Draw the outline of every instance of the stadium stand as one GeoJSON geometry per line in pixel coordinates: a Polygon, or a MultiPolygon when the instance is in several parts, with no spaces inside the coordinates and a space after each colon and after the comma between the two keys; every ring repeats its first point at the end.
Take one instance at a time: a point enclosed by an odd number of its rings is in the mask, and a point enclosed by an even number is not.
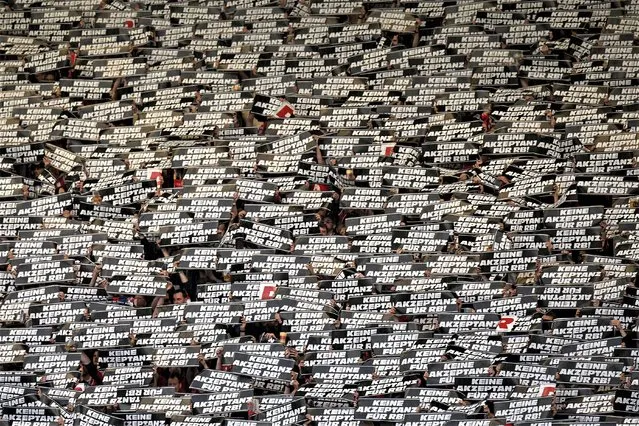
{"type": "Polygon", "coordinates": [[[639,291],[636,286],[639,257],[639,0],[201,0],[197,1],[51,0],[4,0],[0,22],[0,425],[148,426],[171,425],[338,426],[433,425],[438,426],[639,425],[638,335],[639,291]]]}

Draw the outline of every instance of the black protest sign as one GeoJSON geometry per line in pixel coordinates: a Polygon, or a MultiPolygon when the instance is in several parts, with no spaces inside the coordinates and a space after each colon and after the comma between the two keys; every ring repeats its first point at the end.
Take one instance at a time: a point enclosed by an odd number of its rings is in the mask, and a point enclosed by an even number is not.
{"type": "Polygon", "coordinates": [[[147,386],[153,381],[153,368],[137,366],[139,367],[111,367],[104,370],[103,384],[113,386],[122,385],[147,386]]]}
{"type": "Polygon", "coordinates": [[[332,366],[328,363],[323,365],[315,365],[310,370],[312,375],[318,383],[356,383],[372,379],[372,376],[374,372],[374,367],[371,366],[357,365],[332,366]]]}
{"type": "Polygon", "coordinates": [[[79,364],[81,359],[81,354],[77,353],[60,353],[56,354],[36,355],[26,355],[24,361],[24,369],[28,371],[46,371],[47,373],[66,372],[75,370],[79,364]]]}
{"type": "Polygon", "coordinates": [[[607,173],[613,170],[632,168],[637,155],[632,151],[620,151],[618,152],[590,153],[581,153],[575,154],[575,167],[577,172],[584,173],[607,173]]]}
{"type": "Polygon", "coordinates": [[[266,280],[263,282],[235,282],[230,284],[228,291],[225,296],[231,301],[252,300],[267,300],[273,298],[277,288],[277,283],[266,280]]]}
{"type": "Polygon", "coordinates": [[[457,297],[451,292],[434,292],[405,293],[396,294],[393,298],[393,304],[395,308],[407,315],[418,315],[457,310],[457,297]]]}
{"type": "Polygon", "coordinates": [[[613,338],[605,339],[595,341],[583,342],[565,345],[561,349],[561,353],[572,357],[576,357],[580,356],[584,357],[589,356],[597,356],[612,357],[616,348],[620,346],[622,339],[621,337],[617,337],[613,338]]]}
{"type": "Polygon", "coordinates": [[[370,384],[358,385],[358,392],[367,396],[375,397],[388,395],[391,396],[396,396],[403,395],[408,388],[418,385],[419,379],[415,376],[390,376],[386,377],[382,377],[371,381],[370,384]]]}
{"type": "Polygon", "coordinates": [[[193,213],[194,219],[207,221],[220,220],[224,220],[229,218],[233,202],[232,198],[194,198],[190,199],[178,198],[176,205],[176,211],[184,211],[193,213]]]}
{"type": "MultiPolygon", "coordinates": [[[[236,353],[239,353],[251,355],[265,355],[275,357],[285,357],[285,349],[283,345],[279,343],[253,343],[250,339],[240,343],[237,339],[232,340],[224,340],[220,342],[218,348],[223,348],[224,352],[223,359],[223,363],[229,365],[233,363],[236,353]]],[[[214,354],[212,346],[206,353],[207,356],[211,358],[217,358],[217,347],[214,354]]]]}
{"type": "Polygon", "coordinates": [[[389,232],[394,228],[400,226],[401,220],[401,214],[397,213],[393,213],[387,214],[347,218],[345,222],[347,234],[350,235],[358,235],[381,234],[389,232]]]}
{"type": "Polygon", "coordinates": [[[544,285],[553,284],[580,283],[597,281],[597,278],[601,276],[601,268],[595,265],[583,264],[572,265],[562,264],[558,264],[556,265],[544,266],[541,275],[541,281],[544,285]]]}
{"type": "Polygon", "coordinates": [[[235,239],[242,238],[245,242],[253,244],[260,247],[276,249],[286,251],[290,251],[293,243],[291,232],[279,228],[245,220],[240,221],[240,227],[235,230],[232,235],[235,239]]]}
{"type": "Polygon", "coordinates": [[[512,243],[512,249],[537,249],[539,253],[543,254],[548,251],[550,239],[546,234],[510,234],[510,240],[512,243]]]}
{"type": "Polygon", "coordinates": [[[197,415],[207,414],[207,415],[238,412],[247,410],[248,404],[253,399],[253,390],[230,391],[222,393],[200,394],[195,394],[191,397],[193,413],[197,415]]]}
{"type": "Polygon", "coordinates": [[[430,348],[419,349],[407,352],[412,356],[403,357],[401,370],[404,365],[411,367],[406,370],[420,371],[420,369],[428,371],[428,384],[433,385],[450,385],[454,384],[457,377],[468,376],[481,376],[486,372],[491,363],[491,360],[454,360],[447,362],[442,362],[441,358],[435,358],[434,354],[446,352],[447,341],[434,341],[429,346],[430,348]],[[418,357],[422,354],[428,354],[427,358],[422,360],[418,357]]]}
{"type": "MultiPolygon", "coordinates": [[[[122,219],[133,215],[133,211],[131,208],[107,205],[108,204],[93,204],[83,201],[77,201],[76,204],[77,215],[82,218],[94,217],[108,219],[122,219]]],[[[99,184],[92,189],[98,190],[107,188],[113,186],[119,186],[131,181],[131,175],[121,174],[123,175],[118,175],[113,179],[101,179],[99,184]],[[102,187],[102,181],[105,185],[102,187]]]]}
{"type": "Polygon", "coordinates": [[[19,265],[16,277],[15,284],[21,286],[27,286],[46,283],[65,282],[70,282],[75,281],[76,277],[72,261],[50,261],[41,263],[26,263],[19,265]]]}
{"type": "MultiPolygon", "coordinates": [[[[275,259],[270,259],[269,255],[275,252],[273,249],[223,249],[221,248],[217,250],[217,270],[223,270],[244,271],[246,264],[253,263],[264,260],[264,263],[259,265],[255,265],[256,268],[262,268],[262,270],[274,270],[283,265],[274,264],[274,269],[270,268],[271,263],[269,263],[275,259]]],[[[289,260],[293,263],[295,263],[296,256],[287,257],[286,256],[284,261],[289,260]]],[[[277,256],[277,259],[281,259],[283,257],[277,256]]],[[[278,262],[282,262],[282,260],[275,260],[278,262]]],[[[286,262],[287,267],[291,265],[286,262]]]]}
{"type": "Polygon", "coordinates": [[[54,237],[47,239],[57,244],[56,245],[59,253],[69,256],[86,256],[90,254],[90,249],[93,244],[103,244],[107,243],[108,235],[104,233],[86,233],[88,234],[76,235],[69,235],[58,237],[54,237]]]}
{"type": "Polygon", "coordinates": [[[303,417],[306,411],[306,402],[304,398],[295,398],[270,408],[268,404],[265,404],[265,400],[264,397],[261,401],[263,407],[267,408],[257,416],[259,420],[269,421],[272,424],[288,424],[296,421],[303,417]]]}
{"type": "Polygon", "coordinates": [[[2,408],[3,418],[16,423],[23,422],[30,424],[36,424],[37,421],[52,423],[56,422],[61,415],[61,410],[57,408],[21,406],[6,406],[2,408]]]}
{"type": "MultiPolygon", "coordinates": [[[[171,415],[171,424],[175,426],[188,426],[199,425],[203,426],[210,425],[210,426],[219,425],[220,419],[217,417],[207,417],[199,415],[171,415]]],[[[225,420],[229,426],[233,425],[233,422],[239,422],[236,426],[242,426],[246,422],[251,425],[260,426],[268,426],[266,425],[261,425],[254,421],[233,419],[229,418],[225,420]]],[[[161,421],[165,421],[164,413],[161,413],[162,417],[161,421]]],[[[138,415],[137,413],[133,415],[138,415]]]]}
{"type": "Polygon", "coordinates": [[[9,293],[5,298],[5,304],[4,309],[7,309],[10,305],[6,302],[11,302],[11,304],[17,304],[21,302],[51,301],[57,298],[62,288],[56,285],[42,287],[40,286],[34,288],[24,289],[9,293]]]}
{"type": "Polygon", "coordinates": [[[340,207],[347,209],[365,209],[382,210],[385,208],[386,202],[391,193],[389,190],[382,189],[362,188],[346,188],[343,192],[340,201],[340,207]]]}
{"type": "Polygon", "coordinates": [[[437,232],[431,232],[407,229],[394,229],[392,232],[392,239],[391,248],[395,251],[400,249],[404,252],[440,252],[447,249],[450,238],[449,232],[445,231],[437,232]]]}
{"type": "Polygon", "coordinates": [[[149,273],[157,275],[161,271],[161,266],[152,261],[140,259],[125,258],[107,257],[103,257],[101,276],[107,278],[111,278],[115,276],[129,275],[145,275],[149,273]]]}
{"type": "Polygon", "coordinates": [[[215,370],[205,369],[198,374],[193,380],[191,384],[191,389],[195,389],[203,392],[218,393],[228,391],[234,392],[248,389],[252,386],[252,381],[246,377],[231,373],[215,370]]]}
{"type": "Polygon", "coordinates": [[[198,300],[208,304],[217,302],[220,303],[226,303],[230,302],[233,298],[231,294],[231,283],[226,282],[224,283],[216,283],[198,284],[197,290],[198,300]]]}
{"type": "Polygon", "coordinates": [[[280,358],[262,355],[250,355],[242,353],[236,353],[234,356],[232,371],[239,374],[253,377],[281,382],[288,382],[290,379],[290,373],[294,364],[293,360],[285,358],[280,358]]]}
{"type": "Polygon", "coordinates": [[[639,393],[635,390],[631,390],[619,389],[615,391],[614,396],[613,405],[615,412],[619,412],[628,415],[632,415],[639,412],[639,393]]]}
{"type": "Polygon", "coordinates": [[[238,198],[248,201],[259,202],[273,202],[277,189],[277,185],[265,182],[250,180],[237,180],[236,185],[238,193],[238,198]]]}
{"type": "Polygon", "coordinates": [[[43,241],[56,242],[49,239],[59,238],[75,234],[76,231],[72,229],[65,229],[61,228],[55,229],[48,229],[43,229],[28,231],[19,231],[18,236],[21,239],[27,241],[43,241]]]}
{"type": "Polygon", "coordinates": [[[348,296],[360,296],[366,294],[370,294],[373,292],[372,285],[372,279],[363,277],[361,278],[341,279],[327,280],[318,282],[318,288],[322,290],[330,291],[334,296],[336,300],[344,300],[348,296]]]}
{"type": "Polygon", "coordinates": [[[484,144],[482,148],[482,154],[499,156],[508,155],[513,156],[517,153],[524,153],[532,155],[548,155],[553,153],[557,150],[556,143],[551,136],[539,135],[531,132],[523,133],[499,133],[485,134],[483,137],[484,144]]]}
{"type": "Polygon", "coordinates": [[[469,400],[504,400],[509,399],[510,394],[519,383],[519,379],[502,377],[470,377],[465,375],[460,377],[456,377],[454,381],[455,389],[463,395],[469,400]]]}
{"type": "Polygon", "coordinates": [[[123,242],[118,244],[108,243],[93,243],[91,246],[91,254],[96,261],[96,262],[100,263],[104,257],[121,258],[131,258],[142,259],[144,255],[144,246],[136,243],[125,243],[123,242]]]}
{"type": "Polygon", "coordinates": [[[559,250],[600,250],[603,246],[602,235],[602,231],[600,227],[586,227],[584,228],[547,229],[539,231],[542,233],[547,234],[553,243],[554,249],[559,250]]]}
{"type": "MultiPolygon", "coordinates": [[[[254,91],[257,94],[268,97],[283,96],[289,93],[293,93],[296,79],[295,75],[290,74],[286,75],[282,75],[270,77],[255,78],[247,79],[242,81],[242,90],[254,91]]],[[[270,102],[266,101],[267,105],[270,102]]],[[[289,102],[285,102],[286,105],[289,102]]],[[[255,99],[260,99],[256,97],[255,99]]]]}
{"type": "Polygon", "coordinates": [[[501,319],[499,315],[494,313],[440,313],[438,316],[439,327],[448,332],[453,332],[474,329],[485,329],[494,330],[501,319]]]}
{"type": "MultiPolygon", "coordinates": [[[[153,361],[153,350],[148,348],[124,348],[118,349],[99,350],[99,362],[100,366],[107,366],[110,368],[128,368],[150,366],[153,361]]],[[[137,378],[132,377],[132,381],[137,378]]],[[[107,374],[105,371],[105,378],[107,374]]]]}
{"type": "MultiPolygon", "coordinates": [[[[123,321],[132,320],[139,318],[150,318],[152,313],[151,308],[135,308],[121,305],[118,309],[110,309],[105,305],[90,305],[91,314],[91,318],[98,322],[106,324],[118,324],[123,321]]],[[[113,301],[113,295],[109,298],[113,301]]]]}
{"type": "Polygon", "coordinates": [[[622,278],[610,279],[606,279],[599,281],[597,281],[592,284],[593,290],[592,298],[598,300],[615,300],[620,298],[623,294],[628,284],[628,278],[624,277],[622,278]]]}
{"type": "Polygon", "coordinates": [[[216,243],[220,238],[218,231],[218,223],[215,221],[211,222],[201,222],[179,225],[167,226],[159,228],[159,242],[160,246],[194,245],[216,243]]]}
{"type": "Polygon", "coordinates": [[[154,349],[152,360],[156,366],[165,367],[192,367],[198,365],[197,357],[200,352],[200,346],[186,346],[178,347],[172,346],[174,347],[162,347],[154,349]]]}
{"type": "Polygon", "coordinates": [[[240,170],[237,168],[218,166],[212,166],[208,167],[196,167],[188,168],[183,177],[183,185],[198,185],[206,183],[213,183],[220,184],[236,178],[240,176],[240,170]]]}
{"type": "Polygon", "coordinates": [[[592,300],[595,288],[591,285],[583,285],[561,286],[534,286],[522,288],[520,294],[524,295],[531,294],[536,294],[543,307],[551,309],[556,308],[579,307],[586,306],[592,300]]]}
{"type": "Polygon", "coordinates": [[[193,186],[185,186],[182,193],[183,199],[189,200],[192,199],[200,199],[204,198],[208,199],[213,198],[223,198],[232,199],[236,194],[236,187],[234,184],[214,185],[205,184],[207,185],[193,186]]]}
{"type": "MultiPolygon", "coordinates": [[[[265,224],[288,230],[295,235],[300,235],[319,234],[319,223],[316,216],[313,214],[296,214],[294,215],[284,213],[278,217],[271,219],[262,220],[258,215],[247,216],[248,219],[256,221],[260,221],[265,224]]],[[[267,212],[272,209],[263,209],[267,212]]]]}
{"type": "Polygon", "coordinates": [[[198,303],[189,303],[184,308],[184,318],[189,324],[196,323],[194,324],[203,323],[206,321],[213,321],[217,324],[225,324],[238,323],[244,308],[241,304],[224,304],[214,303],[210,304],[198,303]]]}
{"type": "Polygon", "coordinates": [[[355,419],[362,420],[366,420],[402,422],[407,414],[415,412],[420,405],[419,399],[405,399],[383,398],[379,399],[373,398],[360,398],[354,414],[355,419]]]}
{"type": "Polygon", "coordinates": [[[118,417],[112,416],[80,404],[78,408],[77,415],[74,420],[74,424],[90,426],[106,425],[119,426],[124,426],[124,421],[118,417]]]}
{"type": "Polygon", "coordinates": [[[156,397],[145,397],[141,398],[139,403],[135,403],[131,404],[130,409],[139,412],[163,413],[167,417],[171,417],[177,415],[181,415],[192,412],[191,407],[191,396],[186,396],[182,397],[178,396],[158,396],[156,397]]]}
{"type": "MultiPolygon", "coordinates": [[[[247,322],[253,322],[268,321],[272,319],[275,314],[281,310],[295,309],[298,305],[304,305],[308,306],[309,304],[291,299],[279,298],[281,299],[254,300],[250,300],[243,302],[244,306],[244,317],[247,322]]],[[[275,290],[267,284],[263,288],[261,296],[264,297],[271,297],[274,291],[275,290]]],[[[312,307],[321,309],[323,307],[316,305],[312,307]]]]}
{"type": "Polygon", "coordinates": [[[97,59],[90,62],[93,68],[93,78],[98,79],[114,79],[120,77],[129,77],[146,74],[147,59],[143,57],[129,58],[119,58],[97,59]]]}
{"type": "Polygon", "coordinates": [[[187,212],[163,211],[159,212],[145,212],[140,214],[138,221],[138,227],[142,233],[158,233],[160,227],[170,225],[178,225],[191,224],[194,222],[193,215],[187,212]]]}
{"type": "Polygon", "coordinates": [[[124,206],[141,202],[149,198],[149,195],[155,192],[157,184],[154,180],[142,180],[144,181],[135,182],[109,188],[98,191],[102,198],[102,202],[109,203],[115,206],[124,206]]]}
{"type": "MultiPolygon", "coordinates": [[[[175,388],[171,387],[163,387],[159,388],[147,387],[142,388],[134,387],[128,387],[124,389],[117,389],[113,401],[117,401],[123,408],[135,404],[139,404],[143,398],[152,397],[175,396],[175,388]]],[[[107,399],[106,403],[112,402],[107,399]]],[[[88,394],[85,393],[83,396],[88,394]]],[[[108,393],[109,397],[110,393],[108,393]]]]}
{"type": "Polygon", "coordinates": [[[538,250],[533,249],[529,250],[509,250],[488,252],[480,254],[480,267],[482,273],[493,273],[516,272],[530,271],[535,269],[538,254],[538,250]]]}
{"type": "Polygon", "coordinates": [[[18,133],[17,135],[12,135],[11,132],[4,131],[2,136],[16,142],[8,146],[0,147],[0,156],[15,159],[16,164],[34,163],[40,160],[44,157],[44,144],[40,143],[31,143],[27,135],[20,136],[25,132],[18,133]]]}
{"type": "MultiPolygon", "coordinates": [[[[104,220],[95,218],[91,220],[88,229],[95,232],[106,234],[110,241],[123,242],[128,241],[133,243],[134,237],[134,232],[133,223],[127,221],[111,220],[104,220]]],[[[139,256],[131,256],[135,258],[139,258],[139,256]]],[[[114,255],[111,257],[118,257],[120,256],[114,255]]],[[[99,206],[104,208],[104,205],[99,206]]]]}
{"type": "Polygon", "coordinates": [[[137,275],[113,275],[110,280],[106,289],[109,294],[139,295],[146,296],[166,296],[167,278],[159,276],[137,275]]]}
{"type": "MultiPolygon", "coordinates": [[[[307,408],[307,415],[319,426],[325,426],[331,424],[339,424],[347,426],[352,426],[359,425],[359,421],[354,419],[354,415],[355,407],[319,407],[315,406],[307,408]]],[[[298,391],[308,399],[320,399],[309,396],[308,390],[313,391],[315,388],[303,388],[298,391]]],[[[327,389],[329,393],[331,389],[327,389]]]]}
{"type": "MultiPolygon", "coordinates": [[[[142,426],[152,424],[156,424],[152,422],[157,422],[157,424],[161,424],[161,422],[165,421],[165,413],[139,412],[119,412],[114,414],[118,417],[124,420],[126,426],[142,426]]],[[[177,418],[181,416],[174,416],[173,421],[175,425],[181,424],[175,420],[177,418]]]]}
{"type": "Polygon", "coordinates": [[[217,265],[217,250],[209,248],[187,248],[189,247],[183,249],[177,259],[179,269],[201,269],[206,270],[208,269],[215,270],[217,265]]]}
{"type": "Polygon", "coordinates": [[[559,229],[572,228],[585,228],[597,226],[603,220],[604,214],[604,208],[597,206],[586,207],[555,209],[548,209],[544,210],[544,222],[546,227],[559,229]]]}
{"type": "Polygon", "coordinates": [[[406,279],[400,278],[394,280],[393,284],[398,292],[417,292],[440,291],[451,289],[447,286],[447,282],[451,282],[455,279],[451,277],[437,276],[435,277],[423,277],[406,279]]]}
{"type": "Polygon", "coordinates": [[[141,318],[137,318],[139,319],[134,319],[129,322],[130,326],[130,330],[132,334],[147,334],[156,333],[173,332],[175,329],[175,324],[170,321],[172,320],[165,318],[155,318],[151,319],[141,318]]]}
{"type": "Polygon", "coordinates": [[[392,253],[392,234],[386,233],[387,234],[360,235],[353,237],[351,242],[352,246],[350,251],[353,253],[368,254],[377,254],[392,253]]]}
{"type": "Polygon", "coordinates": [[[366,276],[376,279],[377,283],[392,283],[397,277],[406,278],[411,278],[424,277],[429,268],[425,263],[367,263],[364,267],[366,276]]]}
{"type": "Polygon", "coordinates": [[[34,200],[19,202],[16,207],[17,209],[17,215],[22,216],[32,215],[33,216],[41,216],[45,217],[50,216],[60,216],[62,213],[64,208],[71,204],[72,196],[70,193],[64,193],[54,196],[44,197],[34,200]]]}
{"type": "Polygon", "coordinates": [[[479,270],[479,256],[475,255],[455,254],[430,254],[425,256],[424,257],[424,268],[434,274],[476,274],[479,270]]]}
{"type": "Polygon", "coordinates": [[[23,194],[23,179],[17,176],[13,177],[8,176],[6,177],[0,177],[0,183],[1,187],[0,192],[0,199],[11,199],[22,198],[23,194]]]}
{"type": "Polygon", "coordinates": [[[350,405],[353,401],[353,396],[355,392],[354,385],[346,383],[327,382],[325,383],[308,383],[301,386],[296,395],[303,396],[308,402],[311,407],[323,407],[328,409],[337,408],[342,408],[351,410],[350,405]]]}
{"type": "Polygon", "coordinates": [[[257,173],[264,176],[275,175],[293,175],[298,173],[300,161],[307,160],[315,155],[312,152],[304,155],[294,155],[275,154],[259,153],[257,156],[257,173]]]}
{"type": "Polygon", "coordinates": [[[258,117],[267,118],[275,117],[278,118],[285,118],[293,116],[295,112],[292,105],[284,99],[273,98],[265,95],[255,95],[250,111],[258,117]]]}
{"type": "Polygon", "coordinates": [[[614,331],[609,318],[558,318],[552,321],[552,328],[553,334],[586,340],[597,340],[605,338],[614,331]]]}
{"type": "Polygon", "coordinates": [[[81,320],[82,316],[85,312],[86,306],[83,302],[78,301],[76,302],[68,302],[45,304],[42,305],[34,304],[29,307],[29,318],[34,326],[57,325],[69,322],[73,322],[81,320]]]}
{"type": "Polygon", "coordinates": [[[384,208],[387,213],[396,213],[411,216],[416,216],[421,214],[424,205],[432,204],[439,201],[440,197],[436,194],[430,193],[421,193],[417,194],[397,194],[389,198],[388,202],[384,208]]]}
{"type": "Polygon", "coordinates": [[[587,386],[618,385],[620,381],[620,375],[623,368],[623,364],[614,362],[588,361],[589,360],[576,361],[568,361],[560,360],[557,366],[558,382],[585,385],[587,386]]]}
{"type": "Polygon", "coordinates": [[[299,236],[295,241],[295,247],[293,253],[298,254],[312,255],[313,254],[336,254],[349,251],[348,237],[344,236],[338,236],[299,236]]]}
{"type": "Polygon", "coordinates": [[[129,329],[124,325],[100,325],[98,326],[92,326],[84,328],[78,328],[73,331],[73,341],[77,344],[79,348],[104,348],[122,346],[127,346],[130,344],[129,339],[129,329]]]}
{"type": "Polygon", "coordinates": [[[378,294],[380,295],[354,296],[348,298],[348,303],[354,311],[371,312],[383,312],[389,309],[392,303],[392,294],[378,294]]]}
{"type": "Polygon", "coordinates": [[[24,359],[24,356],[28,353],[28,349],[26,345],[18,344],[9,343],[5,344],[0,344],[0,364],[7,364],[22,363],[24,359]]]}
{"type": "Polygon", "coordinates": [[[447,215],[459,215],[471,213],[476,209],[472,205],[462,200],[454,199],[454,200],[438,202],[423,206],[420,217],[421,220],[432,221],[440,221],[447,215]]]}
{"type": "Polygon", "coordinates": [[[639,243],[635,240],[622,237],[616,237],[613,239],[614,247],[614,255],[620,257],[624,257],[635,260],[639,258],[639,243]]]}
{"type": "Polygon", "coordinates": [[[330,205],[334,200],[334,192],[330,191],[314,191],[290,190],[290,191],[281,191],[282,200],[282,204],[290,204],[298,206],[304,206],[304,210],[316,210],[322,208],[326,208],[326,205],[330,205]]]}
{"type": "Polygon", "coordinates": [[[621,196],[635,193],[637,186],[637,176],[632,176],[598,175],[580,175],[576,176],[577,190],[578,194],[584,194],[584,196],[597,195],[621,196]]]}
{"type": "MultiPolygon", "coordinates": [[[[79,108],[77,112],[77,116],[84,120],[92,120],[98,122],[116,122],[131,119],[133,118],[134,108],[133,109],[134,104],[133,100],[122,100],[120,101],[108,102],[96,104],[79,108]]],[[[101,135],[104,132],[100,132],[101,135]]]]}
{"type": "Polygon", "coordinates": [[[0,334],[0,342],[4,344],[7,343],[23,343],[28,345],[33,348],[40,344],[50,340],[53,333],[53,329],[49,327],[39,327],[30,329],[22,328],[3,328],[0,334]]]}
{"type": "Polygon", "coordinates": [[[501,417],[512,422],[524,420],[530,420],[543,419],[548,417],[551,409],[552,397],[545,397],[543,398],[527,399],[507,401],[497,402],[494,403],[494,415],[497,417],[501,417]]]}

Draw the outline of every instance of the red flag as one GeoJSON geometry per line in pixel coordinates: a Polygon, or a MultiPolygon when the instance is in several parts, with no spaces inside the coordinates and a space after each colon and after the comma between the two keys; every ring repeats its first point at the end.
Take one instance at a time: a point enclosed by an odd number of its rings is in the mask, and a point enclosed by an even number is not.
{"type": "Polygon", "coordinates": [[[291,105],[287,103],[285,103],[276,111],[275,116],[279,118],[286,118],[291,117],[294,113],[295,112],[291,105]]]}

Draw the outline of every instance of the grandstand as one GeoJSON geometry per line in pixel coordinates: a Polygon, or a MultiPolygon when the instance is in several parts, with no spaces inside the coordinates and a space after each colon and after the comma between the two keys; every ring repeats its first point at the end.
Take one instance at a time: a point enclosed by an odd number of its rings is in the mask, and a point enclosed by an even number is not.
{"type": "Polygon", "coordinates": [[[112,426],[205,425],[233,426],[540,425],[639,425],[638,325],[639,201],[639,2],[635,0],[199,0],[195,1],[55,0],[3,0],[0,27],[0,426],[37,425],[112,426]]]}

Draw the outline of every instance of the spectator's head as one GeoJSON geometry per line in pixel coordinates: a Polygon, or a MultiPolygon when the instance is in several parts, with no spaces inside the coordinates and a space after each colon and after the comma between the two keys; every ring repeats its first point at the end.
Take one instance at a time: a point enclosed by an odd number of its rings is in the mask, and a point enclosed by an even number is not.
{"type": "Polygon", "coordinates": [[[134,298],[133,303],[136,308],[142,308],[147,306],[147,303],[145,297],[141,295],[136,295],[134,298]]]}
{"type": "Polygon", "coordinates": [[[330,232],[334,230],[334,223],[332,218],[328,217],[327,216],[324,220],[324,224],[328,232],[330,232]]]}
{"type": "Polygon", "coordinates": [[[182,380],[182,375],[179,369],[171,369],[169,373],[168,384],[169,386],[174,387],[176,392],[180,393],[185,391],[182,380]]]}
{"type": "Polygon", "coordinates": [[[174,293],[173,298],[173,302],[178,305],[185,304],[186,302],[187,297],[185,292],[183,291],[185,290],[179,290],[174,293]]]}

